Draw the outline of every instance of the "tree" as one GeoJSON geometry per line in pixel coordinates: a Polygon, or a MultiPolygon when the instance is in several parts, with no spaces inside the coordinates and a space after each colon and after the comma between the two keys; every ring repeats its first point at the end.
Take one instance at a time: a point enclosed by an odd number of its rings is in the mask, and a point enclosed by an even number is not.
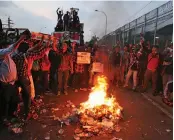
{"type": "Polygon", "coordinates": [[[96,36],[92,36],[91,40],[89,42],[89,47],[91,47],[92,48],[98,40],[99,38],[96,36]]]}

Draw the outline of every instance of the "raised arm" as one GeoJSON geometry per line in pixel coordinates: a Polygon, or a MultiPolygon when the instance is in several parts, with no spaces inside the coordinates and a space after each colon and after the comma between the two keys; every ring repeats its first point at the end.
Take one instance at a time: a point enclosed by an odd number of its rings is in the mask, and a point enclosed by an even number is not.
{"type": "Polygon", "coordinates": [[[22,35],[19,40],[15,43],[11,45],[10,46],[10,47],[4,49],[0,49],[0,58],[2,59],[7,55],[15,51],[23,41],[26,37],[25,35],[22,35]]]}
{"type": "MultiPolygon", "coordinates": [[[[48,45],[48,42],[46,45],[42,47],[38,50],[32,51],[26,53],[26,57],[31,59],[36,60],[42,58],[44,56],[45,52],[49,50],[50,49],[50,45],[48,45]]],[[[50,41],[50,40],[49,39],[49,41],[50,41]]]]}
{"type": "Polygon", "coordinates": [[[32,52],[36,50],[40,49],[44,39],[44,36],[42,36],[42,38],[39,43],[38,43],[34,46],[28,49],[28,52],[32,52]]]}
{"type": "Polygon", "coordinates": [[[56,11],[56,12],[58,16],[58,13],[59,7],[56,11]]]}

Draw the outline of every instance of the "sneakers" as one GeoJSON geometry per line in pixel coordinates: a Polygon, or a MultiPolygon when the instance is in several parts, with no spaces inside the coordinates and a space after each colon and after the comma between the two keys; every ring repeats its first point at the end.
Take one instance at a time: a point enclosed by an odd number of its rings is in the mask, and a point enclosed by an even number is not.
{"type": "Polygon", "coordinates": [[[123,87],[126,88],[129,86],[125,84],[123,87]]]}
{"type": "Polygon", "coordinates": [[[135,93],[136,91],[136,87],[133,87],[132,89],[135,93]]]}
{"type": "Polygon", "coordinates": [[[155,91],[153,91],[152,95],[155,96],[157,96],[159,94],[155,91]]]}
{"type": "Polygon", "coordinates": [[[85,88],[80,88],[81,91],[87,91],[89,89],[85,88]]]}
{"type": "Polygon", "coordinates": [[[60,90],[59,92],[58,90],[57,96],[60,96],[61,94],[60,90]]]}
{"type": "Polygon", "coordinates": [[[50,93],[51,92],[50,89],[46,89],[45,92],[46,93],[50,93]]]}
{"type": "Polygon", "coordinates": [[[64,95],[68,95],[68,92],[67,91],[63,92],[66,94],[64,95]]]}
{"type": "Polygon", "coordinates": [[[76,94],[78,91],[78,89],[75,89],[76,94]]]}

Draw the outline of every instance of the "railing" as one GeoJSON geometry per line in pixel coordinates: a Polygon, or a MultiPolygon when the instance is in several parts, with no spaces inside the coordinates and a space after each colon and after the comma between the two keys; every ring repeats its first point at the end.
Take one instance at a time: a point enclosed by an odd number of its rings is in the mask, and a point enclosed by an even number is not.
{"type": "Polygon", "coordinates": [[[103,42],[107,42],[109,46],[110,44],[111,46],[115,45],[118,40],[119,40],[124,46],[125,42],[133,43],[137,43],[136,41],[136,37],[140,36],[140,32],[144,34],[144,36],[147,32],[151,32],[153,35],[154,36],[152,40],[153,44],[155,44],[155,39],[157,32],[157,30],[161,28],[170,24],[173,24],[173,1],[170,1],[157,8],[138,18],[128,23],[123,26],[112,32],[112,34],[110,33],[103,37],[100,41],[103,42]],[[133,39],[133,42],[132,41],[133,39]]]}

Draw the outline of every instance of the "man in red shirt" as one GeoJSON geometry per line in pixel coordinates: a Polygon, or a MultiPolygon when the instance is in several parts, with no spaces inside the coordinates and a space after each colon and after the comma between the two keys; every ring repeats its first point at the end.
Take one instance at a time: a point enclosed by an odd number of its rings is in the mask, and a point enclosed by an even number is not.
{"type": "Polygon", "coordinates": [[[152,51],[148,56],[148,60],[147,67],[144,77],[145,81],[144,80],[144,85],[143,92],[147,91],[146,90],[150,79],[152,79],[152,83],[153,95],[156,95],[156,91],[157,75],[157,71],[159,64],[160,60],[159,62],[160,59],[159,58],[158,50],[157,46],[153,46],[152,51]]]}
{"type": "Polygon", "coordinates": [[[57,95],[59,96],[61,92],[61,90],[64,90],[64,94],[67,95],[68,95],[67,89],[67,85],[69,76],[69,72],[71,72],[72,75],[73,71],[73,65],[72,56],[68,53],[67,48],[68,48],[68,44],[67,43],[63,43],[62,53],[61,51],[60,53],[61,57],[61,61],[60,65],[58,69],[58,91],[57,95]]]}

